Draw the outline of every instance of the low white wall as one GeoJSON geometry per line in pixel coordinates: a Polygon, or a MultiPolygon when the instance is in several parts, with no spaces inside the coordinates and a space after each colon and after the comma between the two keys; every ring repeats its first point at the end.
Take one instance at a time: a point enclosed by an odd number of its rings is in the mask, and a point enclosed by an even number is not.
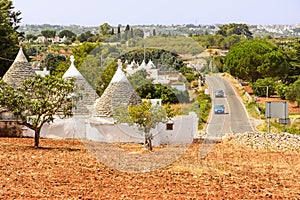
{"type": "MultiPolygon", "coordinates": [[[[115,124],[99,122],[86,118],[75,117],[68,119],[55,119],[53,123],[45,124],[44,125],[41,131],[41,137],[45,138],[68,139],[73,138],[88,139],[88,140],[111,143],[144,143],[144,134],[135,126],[130,126],[127,124],[115,124]]],[[[161,123],[160,122],[156,128],[151,130],[153,137],[152,145],[156,146],[162,144],[179,144],[192,143],[193,139],[197,136],[198,132],[197,128],[198,124],[198,119],[195,113],[191,113],[187,116],[177,117],[172,119],[174,123],[173,126],[173,130],[166,130],[166,124],[161,123]]],[[[34,137],[34,131],[25,127],[23,130],[23,136],[34,137]]]]}
{"type": "MultiPolygon", "coordinates": [[[[75,118],[62,119],[56,118],[53,123],[45,123],[42,128],[41,130],[40,137],[43,138],[65,139],[85,138],[86,137],[86,133],[85,118],[81,118],[73,117],[75,118]]],[[[34,137],[34,132],[33,130],[23,126],[22,131],[22,136],[25,137],[34,137]]]]}
{"type": "Polygon", "coordinates": [[[91,141],[96,141],[112,143],[120,142],[125,143],[143,143],[144,141],[144,137],[140,132],[135,126],[130,126],[126,124],[105,124],[94,122],[87,122],[86,125],[86,139],[93,140],[91,141]]]}

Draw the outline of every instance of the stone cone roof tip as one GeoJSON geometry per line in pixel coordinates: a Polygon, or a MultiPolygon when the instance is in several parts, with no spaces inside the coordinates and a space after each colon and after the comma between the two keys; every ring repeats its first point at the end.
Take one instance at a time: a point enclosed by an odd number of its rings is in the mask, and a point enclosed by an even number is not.
{"type": "Polygon", "coordinates": [[[118,68],[113,77],[111,80],[111,83],[122,82],[129,82],[125,74],[122,70],[121,67],[118,67],[118,68]]]}
{"type": "Polygon", "coordinates": [[[63,78],[72,78],[79,77],[83,77],[82,75],[75,66],[74,64],[75,58],[74,60],[74,56],[71,56],[70,61],[71,59],[71,64],[67,71],[64,73],[63,78]]]}
{"type": "Polygon", "coordinates": [[[113,116],[114,110],[120,106],[121,105],[128,105],[132,104],[135,105],[141,102],[141,98],[140,97],[136,92],[133,87],[128,80],[126,76],[122,70],[120,65],[119,65],[117,70],[108,86],[105,90],[101,97],[97,100],[95,105],[96,109],[96,115],[101,116],[106,116],[110,117],[113,116]]]}
{"type": "Polygon", "coordinates": [[[35,76],[35,72],[33,68],[30,65],[22,49],[21,47],[13,63],[3,77],[3,80],[8,84],[14,86],[12,87],[17,87],[21,85],[24,80],[28,78],[32,78],[35,76]]]}
{"type": "Polygon", "coordinates": [[[28,61],[22,49],[23,48],[20,48],[18,53],[14,61],[15,62],[27,62],[28,64],[28,61]]]}

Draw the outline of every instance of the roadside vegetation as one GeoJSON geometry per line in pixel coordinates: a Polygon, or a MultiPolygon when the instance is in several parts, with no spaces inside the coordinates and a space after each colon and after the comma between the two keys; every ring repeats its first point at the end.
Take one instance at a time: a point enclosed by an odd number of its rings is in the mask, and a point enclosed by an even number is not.
{"type": "MultiPolygon", "coordinates": [[[[268,122],[265,116],[265,105],[264,101],[259,101],[255,102],[254,97],[255,99],[255,94],[249,95],[245,90],[241,83],[236,79],[230,75],[229,74],[225,74],[224,76],[234,87],[236,91],[240,96],[246,108],[249,115],[252,119],[261,120],[262,120],[260,124],[255,127],[255,128],[258,132],[267,133],[268,131],[268,122]]],[[[293,134],[300,134],[300,112],[292,113],[294,112],[289,112],[289,116],[291,120],[291,124],[286,126],[284,129],[284,125],[278,123],[278,119],[271,119],[270,129],[270,133],[281,133],[285,131],[286,132],[293,134]]],[[[266,99],[265,95],[261,95],[263,96],[258,98],[262,99],[262,97],[265,101],[266,99]]],[[[268,100],[272,100],[271,96],[268,100]]],[[[277,99],[278,101],[278,96],[277,99]]]]}

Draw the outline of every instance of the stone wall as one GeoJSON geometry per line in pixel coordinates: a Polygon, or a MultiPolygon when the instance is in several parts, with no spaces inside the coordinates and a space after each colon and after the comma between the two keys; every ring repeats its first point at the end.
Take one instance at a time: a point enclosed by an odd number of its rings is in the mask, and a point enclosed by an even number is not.
{"type": "Polygon", "coordinates": [[[22,137],[22,125],[17,124],[17,122],[12,120],[1,120],[0,123],[0,137],[22,137]]]}

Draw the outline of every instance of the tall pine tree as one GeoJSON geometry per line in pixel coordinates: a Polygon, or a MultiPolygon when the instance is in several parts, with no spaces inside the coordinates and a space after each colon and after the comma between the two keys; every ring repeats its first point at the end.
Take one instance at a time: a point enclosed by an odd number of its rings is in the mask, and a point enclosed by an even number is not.
{"type": "Polygon", "coordinates": [[[21,19],[20,16],[21,12],[19,11],[14,11],[13,8],[14,10],[13,4],[11,0],[1,0],[0,3],[0,58],[0,76],[2,77],[11,65],[18,51],[18,37],[20,36],[17,30],[19,28],[18,24],[19,24],[21,19]]]}

